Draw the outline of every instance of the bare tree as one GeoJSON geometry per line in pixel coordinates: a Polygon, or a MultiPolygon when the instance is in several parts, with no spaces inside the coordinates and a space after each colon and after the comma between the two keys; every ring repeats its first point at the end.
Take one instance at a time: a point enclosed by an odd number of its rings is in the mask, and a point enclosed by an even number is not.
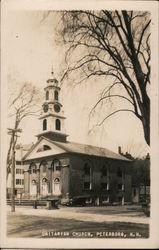
{"type": "Polygon", "coordinates": [[[107,77],[106,86],[101,97],[94,106],[92,111],[96,109],[97,106],[105,100],[110,99],[114,100],[118,97],[128,103],[130,108],[120,108],[110,113],[99,123],[102,124],[106,119],[119,112],[132,112],[142,123],[145,139],[148,145],[150,145],[150,100],[148,94],[148,86],[150,83],[150,22],[150,13],[137,11],[110,11],[102,10],[100,11],[65,11],[61,13],[63,22],[62,30],[60,34],[63,36],[64,41],[68,47],[66,55],[66,61],[68,64],[68,68],[62,80],[74,71],[79,72],[80,82],[84,81],[93,76],[100,76],[107,77]]]}
{"type": "Polygon", "coordinates": [[[16,131],[18,131],[20,125],[23,119],[24,119],[29,116],[37,115],[37,114],[40,109],[39,105],[38,104],[40,99],[39,90],[31,84],[29,83],[24,83],[21,87],[16,95],[16,97],[14,93],[10,96],[9,101],[9,111],[10,109],[9,117],[14,120],[13,121],[13,127],[11,135],[10,140],[9,146],[7,154],[7,179],[10,172],[12,161],[12,153],[14,147],[14,150],[17,142],[17,136],[16,131]]]}

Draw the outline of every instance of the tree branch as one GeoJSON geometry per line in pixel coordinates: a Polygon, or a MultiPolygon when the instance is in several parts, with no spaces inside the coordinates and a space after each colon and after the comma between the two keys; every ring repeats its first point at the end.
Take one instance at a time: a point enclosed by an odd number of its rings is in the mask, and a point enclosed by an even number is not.
{"type": "Polygon", "coordinates": [[[134,114],[136,113],[132,110],[126,109],[121,109],[116,111],[115,111],[110,114],[103,119],[102,122],[98,123],[97,126],[101,126],[105,121],[107,119],[115,114],[119,112],[132,112],[134,114]]]}
{"type": "Polygon", "coordinates": [[[100,98],[91,110],[90,113],[92,113],[92,112],[98,105],[101,101],[108,98],[117,97],[122,98],[126,100],[132,104],[133,106],[133,102],[126,97],[121,95],[107,95],[109,96],[105,96],[101,98],[100,98]]]}
{"type": "Polygon", "coordinates": [[[143,29],[140,37],[138,45],[137,54],[137,56],[140,50],[140,47],[142,43],[142,40],[144,36],[144,34],[149,25],[150,25],[151,21],[152,20],[149,20],[143,29]]]}

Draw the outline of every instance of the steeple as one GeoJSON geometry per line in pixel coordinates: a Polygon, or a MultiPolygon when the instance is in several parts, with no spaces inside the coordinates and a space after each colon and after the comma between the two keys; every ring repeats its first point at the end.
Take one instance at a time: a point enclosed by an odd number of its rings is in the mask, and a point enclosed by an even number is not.
{"type": "Polygon", "coordinates": [[[53,69],[52,67],[51,75],[46,82],[46,85],[44,89],[45,93],[45,100],[43,104],[42,105],[42,110],[41,114],[39,118],[41,122],[41,133],[36,136],[40,139],[40,136],[44,136],[52,140],[57,141],[66,142],[67,134],[66,136],[65,129],[65,120],[64,113],[62,109],[62,105],[59,97],[61,88],[59,87],[59,83],[57,79],[56,79],[54,75],[53,69]]]}
{"type": "Polygon", "coordinates": [[[53,66],[51,70],[51,75],[49,79],[47,81],[47,86],[52,86],[52,85],[56,87],[58,87],[58,81],[55,77],[54,75],[53,66]]]}

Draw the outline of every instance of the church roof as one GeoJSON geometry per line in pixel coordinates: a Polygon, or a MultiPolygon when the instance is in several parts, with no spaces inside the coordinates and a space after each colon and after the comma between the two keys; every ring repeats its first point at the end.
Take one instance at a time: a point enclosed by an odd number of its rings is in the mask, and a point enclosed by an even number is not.
{"type": "Polygon", "coordinates": [[[58,146],[62,148],[66,151],[72,153],[76,153],[95,156],[101,157],[105,157],[113,159],[128,161],[130,161],[130,160],[123,156],[107,149],[106,148],[98,147],[90,145],[83,144],[72,142],[68,142],[64,143],[60,142],[52,142],[57,146],[58,146]]]}
{"type": "Polygon", "coordinates": [[[112,159],[120,160],[125,161],[130,161],[130,160],[123,156],[107,149],[90,145],[83,144],[72,142],[60,142],[51,140],[43,136],[41,136],[39,140],[37,142],[31,149],[23,158],[23,160],[32,159],[38,157],[45,157],[50,156],[57,153],[57,154],[66,153],[74,153],[87,155],[91,156],[104,157],[112,159]],[[31,156],[29,156],[33,151],[37,151],[38,147],[43,144],[42,141],[44,141],[46,146],[46,143],[53,148],[51,152],[51,150],[36,153],[31,156]],[[56,147],[56,151],[55,149],[54,147],[56,147]]]}

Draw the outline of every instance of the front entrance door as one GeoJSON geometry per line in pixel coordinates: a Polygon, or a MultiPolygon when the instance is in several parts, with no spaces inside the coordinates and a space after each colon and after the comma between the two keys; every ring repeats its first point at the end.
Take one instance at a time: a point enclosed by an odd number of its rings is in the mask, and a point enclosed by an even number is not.
{"type": "Polygon", "coordinates": [[[32,180],[31,184],[30,195],[32,196],[36,196],[37,194],[37,184],[35,180],[32,180]]]}
{"type": "Polygon", "coordinates": [[[43,178],[42,183],[42,196],[44,196],[48,195],[48,183],[46,178],[43,178]]]}
{"type": "Polygon", "coordinates": [[[55,178],[53,181],[53,195],[58,196],[61,194],[60,180],[59,178],[55,178]]]}

